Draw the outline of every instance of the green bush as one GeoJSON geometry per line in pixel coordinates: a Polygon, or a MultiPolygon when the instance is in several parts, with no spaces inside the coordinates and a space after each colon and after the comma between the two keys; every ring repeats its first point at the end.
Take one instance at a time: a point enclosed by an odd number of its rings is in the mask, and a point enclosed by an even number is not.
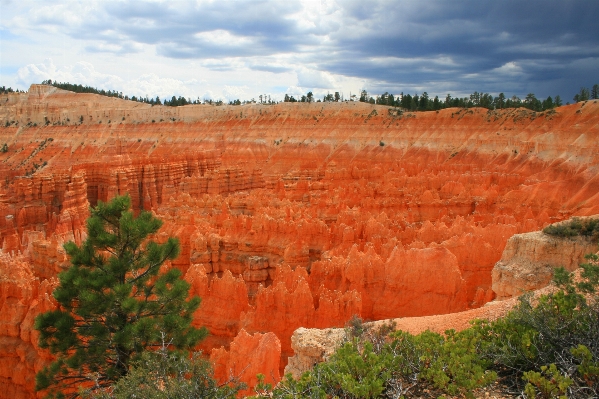
{"type": "Polygon", "coordinates": [[[328,363],[323,364],[324,375],[330,382],[329,390],[344,396],[359,398],[376,398],[383,392],[385,383],[391,376],[391,364],[393,360],[390,358],[388,350],[380,353],[375,353],[371,342],[365,342],[359,349],[359,343],[356,339],[354,342],[347,343],[337,350],[328,363]]]}
{"type": "Polygon", "coordinates": [[[599,219],[582,219],[574,217],[570,221],[557,224],[550,225],[543,229],[543,233],[550,235],[561,237],[573,237],[582,235],[583,236],[590,237],[594,240],[599,239],[599,219]]]}
{"type": "Polygon", "coordinates": [[[517,388],[521,389],[520,377],[527,371],[544,372],[543,367],[551,367],[552,363],[562,375],[572,380],[572,384],[567,388],[567,396],[572,397],[582,397],[597,396],[599,392],[597,381],[599,374],[599,305],[596,294],[596,289],[599,285],[599,256],[592,254],[587,256],[589,262],[581,265],[581,281],[575,282],[571,274],[562,269],[557,269],[553,280],[560,291],[539,298],[536,304],[530,296],[522,297],[518,306],[504,318],[491,323],[479,323],[475,328],[484,329],[483,333],[488,335],[488,342],[482,347],[481,356],[491,360],[497,369],[501,369],[504,377],[517,388]]]}
{"type": "MultiPolygon", "coordinates": [[[[401,397],[413,390],[427,387],[451,394],[467,394],[472,390],[489,384],[496,379],[496,372],[487,369],[491,362],[479,356],[477,352],[482,338],[478,331],[473,329],[462,332],[447,331],[445,335],[428,331],[418,335],[414,335],[401,331],[387,335],[387,343],[378,346],[380,336],[368,330],[361,337],[353,337],[341,347],[337,351],[328,361],[317,365],[296,381],[288,374],[275,389],[271,391],[263,385],[257,391],[260,395],[283,399],[300,397],[319,398],[331,397],[354,398],[401,397]]],[[[350,332],[360,331],[353,326],[350,332]]]]}
{"type": "Polygon", "coordinates": [[[244,388],[243,385],[235,383],[220,385],[212,378],[213,371],[209,361],[202,358],[200,353],[195,353],[191,358],[184,352],[174,352],[162,347],[161,350],[144,352],[140,359],[134,363],[129,373],[107,388],[93,389],[82,392],[82,396],[88,399],[128,399],[132,398],[155,399],[168,399],[172,398],[185,399],[201,398],[214,399],[235,399],[238,391],[244,388]]]}
{"type": "Polygon", "coordinates": [[[424,381],[449,394],[466,393],[473,389],[487,385],[494,381],[497,377],[496,372],[488,370],[491,361],[479,356],[479,348],[484,338],[477,329],[469,329],[458,333],[450,329],[443,335],[428,331],[415,336],[402,331],[392,334],[394,339],[390,347],[395,356],[398,372],[404,378],[408,376],[415,376],[419,381],[424,381]]]}
{"type": "Polygon", "coordinates": [[[568,389],[572,384],[572,380],[568,377],[563,375],[559,372],[554,364],[550,364],[549,366],[541,366],[541,372],[530,371],[523,374],[523,379],[528,382],[524,391],[526,398],[533,399],[537,397],[537,390],[543,399],[550,399],[554,398],[565,399],[567,398],[566,394],[568,389]]]}

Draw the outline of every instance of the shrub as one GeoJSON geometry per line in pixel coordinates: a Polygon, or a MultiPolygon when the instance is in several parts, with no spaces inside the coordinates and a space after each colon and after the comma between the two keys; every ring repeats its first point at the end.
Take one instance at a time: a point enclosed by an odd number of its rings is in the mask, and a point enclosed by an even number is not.
{"type": "Polygon", "coordinates": [[[446,331],[445,335],[427,331],[416,336],[403,332],[393,333],[394,339],[390,346],[397,360],[397,369],[404,379],[411,375],[422,381],[429,383],[450,394],[465,393],[475,388],[487,385],[494,381],[497,377],[495,372],[487,370],[492,362],[479,356],[478,348],[483,337],[478,329],[470,329],[457,333],[452,330],[446,331]]]}
{"type": "Polygon", "coordinates": [[[547,226],[543,231],[546,234],[561,237],[572,237],[581,235],[583,236],[590,237],[594,240],[599,239],[599,219],[582,219],[574,217],[569,221],[547,226]]]}
{"type": "Polygon", "coordinates": [[[550,365],[541,367],[541,372],[530,371],[524,373],[523,379],[528,382],[525,388],[525,396],[528,398],[537,398],[537,389],[543,399],[550,399],[556,397],[566,399],[567,388],[572,385],[572,380],[566,376],[562,375],[557,369],[554,363],[550,365]]]}
{"type": "Polygon", "coordinates": [[[489,384],[496,379],[496,372],[487,370],[491,362],[479,356],[477,350],[482,337],[475,329],[457,333],[448,330],[445,335],[428,331],[418,335],[414,335],[400,331],[386,335],[390,330],[387,325],[382,328],[383,335],[378,334],[362,325],[357,317],[347,329],[351,338],[326,362],[316,365],[312,371],[306,372],[297,382],[288,374],[272,392],[264,391],[265,386],[260,386],[262,396],[270,395],[274,398],[309,397],[320,398],[330,397],[351,398],[399,397],[415,390],[430,387],[451,394],[467,394],[473,389],[489,384]],[[380,345],[382,335],[387,338],[387,342],[380,345]],[[362,331],[360,337],[354,335],[362,331]]]}
{"type": "Polygon", "coordinates": [[[599,305],[595,294],[599,281],[599,256],[591,254],[587,255],[588,263],[582,264],[581,281],[575,283],[572,274],[558,268],[553,279],[560,290],[552,294],[541,296],[535,306],[530,296],[524,296],[515,310],[509,313],[507,317],[491,323],[482,323],[477,327],[489,336],[489,342],[482,348],[481,355],[494,362],[495,366],[502,369],[502,373],[520,390],[520,377],[527,371],[537,371],[551,370],[552,363],[562,375],[572,380],[572,384],[567,387],[568,397],[581,397],[596,396],[599,392],[597,381],[599,374],[598,362],[599,358],[599,305]]]}
{"type": "Polygon", "coordinates": [[[125,399],[134,398],[155,399],[174,398],[189,399],[196,398],[219,399],[235,399],[238,391],[245,387],[235,382],[219,386],[212,376],[213,372],[209,361],[201,357],[201,353],[194,353],[191,358],[185,352],[172,352],[164,348],[155,351],[145,352],[139,360],[135,362],[128,374],[106,389],[92,389],[85,392],[83,397],[97,399],[125,399]]]}

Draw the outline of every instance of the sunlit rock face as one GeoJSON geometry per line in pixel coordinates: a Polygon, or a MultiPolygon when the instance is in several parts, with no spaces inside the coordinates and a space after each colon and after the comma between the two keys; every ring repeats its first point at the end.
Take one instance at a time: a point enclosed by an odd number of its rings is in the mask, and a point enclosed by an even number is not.
{"type": "Polygon", "coordinates": [[[89,208],[118,194],[130,194],[135,211],[150,210],[165,222],[156,240],[179,237],[182,255],[168,267],[178,267],[203,301],[194,323],[208,327],[212,335],[199,347],[206,352],[223,347],[218,358],[225,366],[231,357],[269,348],[280,353],[279,372],[293,353],[291,335],[295,329],[343,326],[353,314],[369,319],[445,314],[478,307],[493,299],[492,270],[511,235],[533,231],[570,216],[599,214],[599,180],[598,165],[599,103],[591,101],[541,113],[524,110],[489,111],[477,109],[398,114],[386,107],[360,103],[289,103],[273,105],[162,107],[33,85],[28,93],[0,94],[0,149],[5,142],[9,150],[0,154],[0,389],[16,398],[33,398],[34,373],[49,359],[38,347],[32,324],[35,314],[55,306],[51,296],[57,273],[69,264],[61,245],[69,241],[84,241],[89,208]],[[255,347],[240,350],[246,341],[255,347]]]}

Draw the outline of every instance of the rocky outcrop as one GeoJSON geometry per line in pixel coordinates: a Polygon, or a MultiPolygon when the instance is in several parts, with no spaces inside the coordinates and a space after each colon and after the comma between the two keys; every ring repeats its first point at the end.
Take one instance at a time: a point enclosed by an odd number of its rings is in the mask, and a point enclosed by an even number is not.
{"type": "MultiPolygon", "coordinates": [[[[576,270],[583,261],[586,254],[597,252],[597,242],[582,236],[565,238],[548,235],[541,231],[522,234],[515,234],[508,241],[500,260],[493,269],[493,289],[497,295],[497,299],[475,309],[439,315],[381,319],[377,321],[363,324],[364,330],[374,331],[384,326],[416,334],[426,331],[442,333],[449,329],[459,331],[470,327],[472,320],[478,319],[495,320],[506,315],[518,302],[517,297],[525,292],[532,292],[535,297],[552,292],[557,288],[550,283],[555,267],[562,267],[571,272],[576,270]]],[[[290,343],[295,354],[289,358],[285,373],[291,373],[296,378],[306,371],[310,370],[317,364],[328,360],[333,353],[346,341],[350,330],[346,328],[313,329],[299,328],[293,332],[290,343]]]]}
{"type": "MultiPolygon", "coordinates": [[[[13,347],[27,347],[20,352],[30,380],[46,355],[35,347],[31,326],[20,317],[41,309],[32,305],[41,294],[32,287],[51,287],[57,273],[69,264],[61,245],[70,240],[83,241],[88,208],[125,192],[131,196],[135,212],[148,209],[165,222],[157,240],[176,235],[181,242],[181,255],[169,265],[180,269],[202,300],[194,324],[206,326],[211,334],[200,349],[229,348],[243,328],[250,334],[275,334],[281,345],[280,371],[294,353],[291,337],[296,328],[341,327],[355,314],[365,319],[447,314],[479,307],[493,299],[491,273],[511,235],[538,230],[548,224],[575,215],[599,214],[597,197],[599,153],[596,141],[588,139],[599,134],[599,101],[570,105],[545,114],[524,110],[445,109],[438,112],[389,113],[387,107],[362,103],[288,103],[271,105],[162,107],[88,94],[77,94],[34,84],[28,93],[0,94],[0,145],[7,144],[8,151],[0,154],[0,249],[15,262],[1,262],[11,293],[9,316],[2,316],[2,337],[17,341],[0,347],[0,359],[16,359],[13,347]],[[27,273],[13,277],[15,264],[27,273]]],[[[6,391],[21,399],[21,373],[11,366],[1,376],[6,391]]]]}
{"type": "Polygon", "coordinates": [[[327,361],[330,357],[347,338],[345,329],[339,328],[313,329],[299,328],[293,332],[291,339],[291,346],[294,351],[294,356],[290,357],[287,365],[284,371],[285,374],[291,373],[294,378],[298,378],[305,372],[312,369],[316,364],[327,361]]]}
{"type": "Polygon", "coordinates": [[[597,252],[597,243],[586,237],[579,236],[570,238],[555,237],[538,231],[529,233],[513,235],[508,241],[500,261],[495,264],[492,273],[492,288],[499,299],[503,299],[521,295],[521,294],[547,286],[551,281],[555,268],[562,267],[569,271],[573,271],[578,268],[579,264],[584,262],[584,256],[589,253],[597,252]]]}
{"type": "Polygon", "coordinates": [[[273,285],[267,288],[260,287],[256,296],[256,305],[249,311],[241,315],[241,321],[245,329],[249,331],[271,331],[281,338],[282,366],[286,364],[287,358],[293,354],[290,339],[293,331],[302,326],[313,327],[341,326],[355,314],[360,314],[361,306],[361,298],[357,292],[350,290],[344,292],[327,290],[323,288],[313,296],[306,278],[308,274],[302,269],[298,269],[294,272],[288,267],[283,266],[275,278],[273,285]]]}

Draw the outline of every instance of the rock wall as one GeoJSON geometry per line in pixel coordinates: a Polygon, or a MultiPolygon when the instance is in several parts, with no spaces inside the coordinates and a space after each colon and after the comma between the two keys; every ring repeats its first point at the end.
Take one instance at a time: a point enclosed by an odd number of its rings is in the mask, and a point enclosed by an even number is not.
{"type": "MultiPolygon", "coordinates": [[[[158,239],[177,235],[183,250],[174,264],[192,284],[194,293],[204,298],[194,323],[207,326],[212,335],[201,346],[206,351],[222,347],[227,352],[242,330],[250,335],[274,333],[281,344],[280,372],[293,352],[290,335],[298,328],[343,326],[353,314],[370,319],[442,314],[476,308],[494,298],[491,272],[511,235],[533,231],[570,216],[599,213],[599,155],[595,138],[599,132],[599,102],[591,101],[541,113],[521,109],[499,111],[450,109],[434,112],[396,114],[386,107],[360,103],[288,103],[272,105],[162,107],[33,85],[28,93],[0,94],[0,145],[7,144],[9,151],[0,154],[0,249],[8,261],[0,263],[4,278],[11,287],[36,286],[52,287],[56,273],[69,264],[61,245],[68,240],[83,241],[88,208],[117,194],[130,194],[135,211],[149,209],[165,222],[158,239]],[[27,270],[27,285],[13,270],[27,270]]],[[[33,397],[33,376],[47,357],[20,333],[32,327],[8,315],[1,336],[28,348],[19,368],[6,368],[0,382],[18,398],[33,397]]],[[[35,295],[9,296],[29,311],[40,290],[35,295]]],[[[0,359],[15,359],[15,352],[0,345],[0,359]]]]}

